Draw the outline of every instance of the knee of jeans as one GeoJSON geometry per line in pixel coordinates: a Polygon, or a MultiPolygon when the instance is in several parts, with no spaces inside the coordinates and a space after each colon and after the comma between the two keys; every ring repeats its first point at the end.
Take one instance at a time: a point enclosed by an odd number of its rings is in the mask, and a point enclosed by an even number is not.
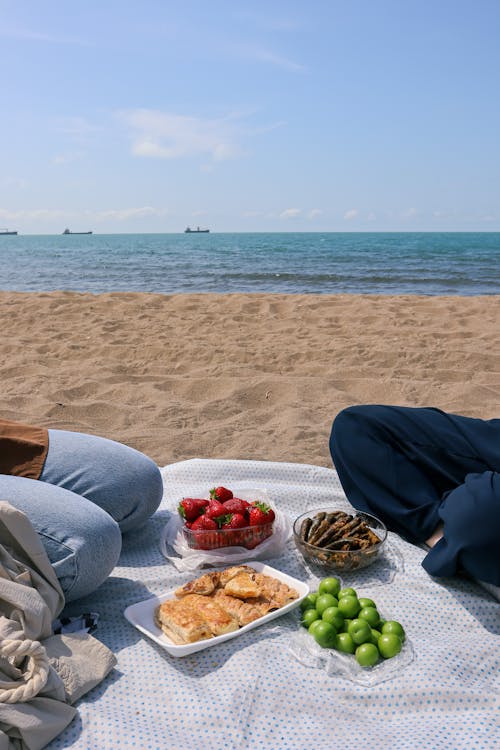
{"type": "Polygon", "coordinates": [[[163,482],[158,466],[148,457],[141,455],[141,460],[137,462],[134,468],[134,481],[137,494],[132,512],[118,522],[122,533],[143,525],[159,506],[163,496],[163,482]]]}
{"type": "Polygon", "coordinates": [[[103,512],[98,526],[94,525],[89,535],[81,538],[79,545],[74,544],[72,552],[74,576],[71,581],[67,580],[61,581],[65,595],[66,602],[81,598],[95,591],[109,576],[118,562],[122,546],[122,535],[118,524],[107,514],[103,512]]]}

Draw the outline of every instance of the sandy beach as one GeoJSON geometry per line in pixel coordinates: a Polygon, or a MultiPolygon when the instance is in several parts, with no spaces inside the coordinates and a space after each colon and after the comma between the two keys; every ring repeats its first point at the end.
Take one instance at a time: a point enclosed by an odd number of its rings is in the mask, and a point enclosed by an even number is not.
{"type": "Polygon", "coordinates": [[[288,461],[332,466],[327,445],[332,419],[339,410],[351,404],[378,402],[415,406],[431,405],[466,415],[487,418],[500,416],[500,297],[422,297],[416,296],[213,294],[162,295],[138,293],[83,294],[67,292],[39,293],[1,293],[0,297],[1,363],[0,417],[103,435],[126,443],[147,453],[160,465],[195,457],[288,461]]]}

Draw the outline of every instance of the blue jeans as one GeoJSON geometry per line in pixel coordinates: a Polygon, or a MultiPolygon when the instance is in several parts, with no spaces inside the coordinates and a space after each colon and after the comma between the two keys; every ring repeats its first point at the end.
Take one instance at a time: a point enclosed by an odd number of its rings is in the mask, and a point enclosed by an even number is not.
{"type": "Polygon", "coordinates": [[[104,582],[118,561],[121,552],[122,534],[141,526],[158,508],[162,495],[162,482],[160,473],[155,463],[140,452],[117,442],[85,434],[58,430],[49,430],[49,448],[47,458],[39,480],[0,474],[0,497],[26,514],[40,537],[62,587],[67,602],[89,594],[104,582]]]}

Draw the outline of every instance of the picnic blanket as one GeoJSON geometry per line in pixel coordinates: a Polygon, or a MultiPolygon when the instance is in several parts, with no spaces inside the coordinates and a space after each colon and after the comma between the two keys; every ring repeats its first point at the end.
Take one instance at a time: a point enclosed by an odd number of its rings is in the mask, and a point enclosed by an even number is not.
{"type": "MultiPolygon", "coordinates": [[[[206,750],[292,750],[371,747],[428,750],[489,750],[500,745],[500,647],[500,603],[476,583],[466,580],[433,581],[420,565],[425,551],[390,533],[385,557],[367,569],[342,577],[342,583],[375,600],[382,612],[404,623],[412,656],[384,680],[367,687],[349,675],[327,670],[310,659],[307,665],[296,651],[299,611],[294,611],[221,644],[182,658],[175,658],[135,629],[122,615],[126,606],[172,589],[193,577],[193,573],[181,572],[161,554],[160,541],[163,529],[183,495],[204,495],[213,485],[266,488],[273,502],[292,519],[305,510],[333,504],[349,508],[334,470],[320,467],[285,463],[193,459],[162,468],[165,492],[160,509],[144,528],[125,537],[121,562],[107,582],[89,598],[74,603],[74,614],[91,610],[101,615],[96,636],[116,654],[118,665],[103,682],[78,702],[79,716],[49,746],[52,750],[70,747],[74,750],[182,750],[202,747],[206,750]]],[[[270,565],[315,587],[319,578],[306,567],[291,538],[280,556],[265,561],[270,565]]]]}

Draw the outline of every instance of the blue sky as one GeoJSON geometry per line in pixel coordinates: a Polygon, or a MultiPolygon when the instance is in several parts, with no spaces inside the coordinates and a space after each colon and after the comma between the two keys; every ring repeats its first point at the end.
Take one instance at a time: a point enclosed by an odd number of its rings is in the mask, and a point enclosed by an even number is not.
{"type": "Polygon", "coordinates": [[[1,115],[0,120],[0,225],[28,233],[60,233],[64,227],[97,232],[178,232],[188,225],[206,225],[214,231],[500,231],[500,2],[496,0],[439,0],[249,1],[88,0],[84,2],[0,0],[1,115]]]}

